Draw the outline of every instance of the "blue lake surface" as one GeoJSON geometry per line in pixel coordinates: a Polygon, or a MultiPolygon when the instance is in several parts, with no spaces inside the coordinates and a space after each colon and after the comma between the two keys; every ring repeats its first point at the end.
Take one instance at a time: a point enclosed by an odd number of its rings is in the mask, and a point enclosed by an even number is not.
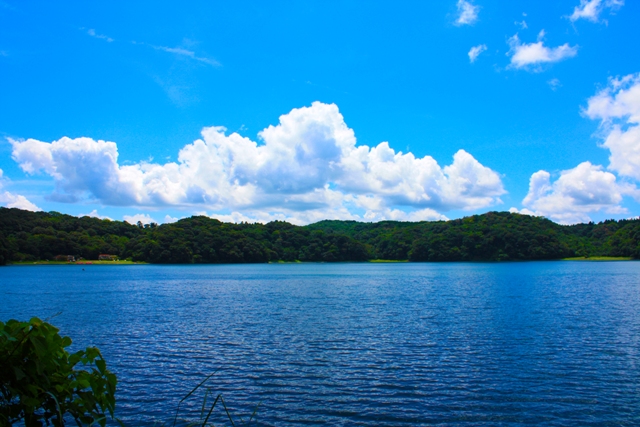
{"type": "MultiPolygon", "coordinates": [[[[246,420],[259,401],[258,425],[404,426],[425,425],[519,425],[526,424],[589,426],[640,425],[640,262],[534,262],[483,264],[308,264],[165,266],[29,266],[0,267],[0,319],[46,317],[62,312],[50,321],[74,340],[73,349],[94,345],[100,348],[109,366],[119,377],[117,415],[129,426],[150,426],[172,421],[179,400],[211,372],[218,370],[208,384],[213,392],[222,394],[231,411],[246,420]]],[[[203,395],[197,395],[180,411],[183,419],[198,419],[203,395]]],[[[215,425],[225,425],[224,411],[214,411],[215,425]]]]}

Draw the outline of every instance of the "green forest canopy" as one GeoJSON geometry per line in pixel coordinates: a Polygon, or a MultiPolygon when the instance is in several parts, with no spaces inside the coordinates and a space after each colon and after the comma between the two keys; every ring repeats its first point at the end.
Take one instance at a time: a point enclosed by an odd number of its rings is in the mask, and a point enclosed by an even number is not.
{"type": "Polygon", "coordinates": [[[305,226],[296,226],[279,220],[267,224],[225,223],[203,216],[194,216],[169,224],[132,225],[125,222],[86,217],[80,218],[55,212],[34,212],[0,207],[0,264],[24,261],[52,260],[59,255],[69,255],[94,261],[101,254],[112,254],[124,259],[154,263],[257,263],[287,261],[305,261],[324,262],[384,260],[435,261],[484,261],[557,259],[578,256],[607,256],[640,258],[640,219],[601,222],[563,226],[544,218],[505,212],[492,212],[449,221],[421,222],[384,221],[376,223],[329,220],[305,226]]]}

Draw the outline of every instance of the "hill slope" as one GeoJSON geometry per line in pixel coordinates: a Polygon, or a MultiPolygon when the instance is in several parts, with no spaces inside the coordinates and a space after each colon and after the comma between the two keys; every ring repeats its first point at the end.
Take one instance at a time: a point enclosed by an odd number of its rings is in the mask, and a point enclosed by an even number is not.
{"type": "Polygon", "coordinates": [[[361,261],[375,259],[420,261],[487,261],[556,259],[575,256],[620,256],[640,258],[640,220],[627,220],[562,226],[544,218],[501,212],[491,212],[450,221],[412,223],[389,221],[366,223],[328,220],[302,227],[277,221],[266,224],[232,224],[201,216],[187,218],[171,224],[138,226],[122,222],[85,217],[79,218],[54,212],[32,212],[15,209],[0,208],[0,264],[16,261],[31,261],[52,259],[57,255],[70,255],[97,260],[98,254],[105,253],[152,263],[253,263],[283,261],[361,261]]]}

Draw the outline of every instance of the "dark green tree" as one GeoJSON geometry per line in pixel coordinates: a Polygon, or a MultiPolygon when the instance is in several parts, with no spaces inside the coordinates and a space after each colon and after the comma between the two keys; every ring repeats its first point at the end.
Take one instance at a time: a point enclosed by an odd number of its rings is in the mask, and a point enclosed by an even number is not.
{"type": "Polygon", "coordinates": [[[37,427],[45,425],[64,426],[67,421],[72,420],[78,425],[106,425],[107,414],[112,420],[115,406],[116,376],[106,368],[106,363],[97,348],[92,347],[70,354],[65,350],[71,343],[71,338],[59,336],[59,330],[50,324],[37,318],[32,318],[28,323],[10,319],[7,323],[0,322],[0,425],[7,426],[22,422],[27,427],[37,427]]]}

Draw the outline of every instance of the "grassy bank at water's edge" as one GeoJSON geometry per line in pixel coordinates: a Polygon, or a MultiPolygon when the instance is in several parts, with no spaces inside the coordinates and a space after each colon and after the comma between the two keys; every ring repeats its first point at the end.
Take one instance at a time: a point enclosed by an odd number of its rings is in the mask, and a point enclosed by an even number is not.
{"type": "Polygon", "coordinates": [[[631,257],[618,257],[598,256],[595,256],[591,257],[576,257],[564,258],[561,260],[566,261],[630,261],[635,260],[631,257]]]}
{"type": "Polygon", "coordinates": [[[48,261],[21,261],[9,263],[9,265],[23,266],[36,265],[74,265],[78,266],[91,265],[142,265],[149,264],[145,262],[141,262],[127,261],[126,260],[120,261],[109,261],[87,260],[75,262],[55,261],[48,261]]]}

